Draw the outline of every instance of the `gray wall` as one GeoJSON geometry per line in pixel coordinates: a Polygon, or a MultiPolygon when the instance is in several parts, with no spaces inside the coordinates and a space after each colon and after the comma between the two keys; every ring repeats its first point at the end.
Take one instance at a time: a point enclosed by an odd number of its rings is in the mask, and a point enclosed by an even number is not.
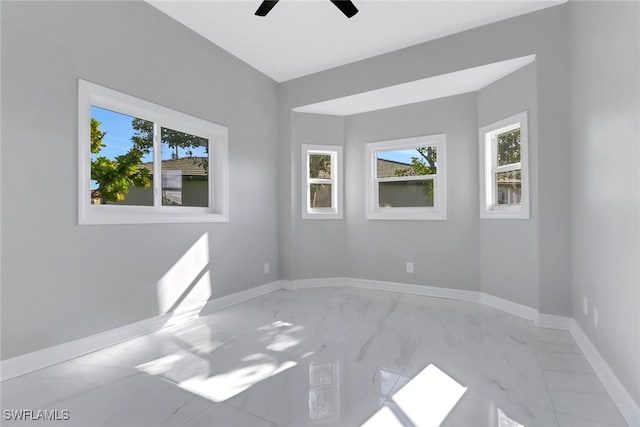
{"type": "Polygon", "coordinates": [[[572,295],[574,317],[636,401],[640,405],[640,171],[640,32],[640,2],[570,2],[571,65],[572,195],[572,295]],[[582,297],[587,296],[590,305],[588,317],[582,315],[582,297]],[[593,306],[599,310],[598,328],[592,324],[593,306]]]}
{"type": "Polygon", "coordinates": [[[2,242],[2,360],[159,314],[158,285],[169,270],[206,233],[207,260],[202,268],[211,274],[210,295],[218,297],[274,280],[345,275],[482,291],[538,308],[544,314],[573,315],[639,403],[640,318],[638,312],[640,272],[639,224],[638,81],[639,3],[572,2],[298,79],[279,85],[142,2],[2,2],[2,242]],[[230,127],[231,222],[227,224],[191,224],[81,227],[77,225],[77,77],[230,127]],[[447,223],[364,221],[362,146],[366,141],[448,132],[449,180],[460,192],[450,195],[447,223]],[[481,222],[478,218],[477,173],[477,127],[524,109],[537,112],[531,156],[542,174],[532,178],[532,219],[528,221],[481,222]],[[467,95],[354,116],[346,119],[291,113],[294,107],[530,54],[536,54],[536,64],[474,95],[467,95]],[[304,143],[344,145],[347,170],[345,219],[325,221],[300,220],[300,145],[304,143]],[[509,235],[510,261],[528,272],[527,277],[511,282],[497,272],[495,235],[509,235]],[[583,294],[601,312],[598,328],[580,314],[583,294]],[[522,87],[512,104],[491,105],[491,99],[522,87]],[[404,274],[404,261],[416,262],[416,274],[404,274]],[[271,274],[262,274],[263,262],[271,262],[271,274]],[[430,238],[438,241],[433,247],[423,243],[430,238]],[[433,263],[440,259],[450,272],[433,263]]]}
{"type": "MultiPolygon", "coordinates": [[[[199,249],[210,254],[202,268],[210,273],[210,295],[217,297],[279,279],[278,234],[277,84],[144,2],[2,2],[2,340],[2,355],[4,359],[158,315],[160,311],[157,286],[164,274],[207,232],[209,240],[199,249]],[[78,77],[229,127],[230,163],[230,223],[219,224],[193,224],[77,226],[77,81],[78,77]],[[271,262],[271,274],[263,274],[263,262],[271,262]]],[[[182,289],[171,289],[178,296],[182,289]]]]}
{"type": "Polygon", "coordinates": [[[468,94],[346,117],[345,155],[348,178],[345,194],[349,204],[347,219],[348,276],[362,278],[479,291],[478,240],[477,134],[476,94],[468,94]],[[365,201],[366,176],[365,171],[365,148],[367,142],[446,133],[447,175],[447,221],[419,221],[367,220],[365,201]],[[414,262],[414,274],[406,274],[406,262],[414,262]]]}
{"type": "Polygon", "coordinates": [[[478,92],[478,128],[523,111],[528,111],[529,137],[530,220],[515,219],[505,220],[484,219],[480,221],[480,286],[483,292],[535,308],[539,305],[539,286],[538,225],[539,221],[537,181],[538,177],[537,148],[537,99],[536,64],[532,63],[488,86],[478,92]]]}
{"type": "MultiPolygon", "coordinates": [[[[344,118],[335,116],[299,113],[292,112],[292,139],[295,143],[292,148],[293,158],[293,170],[294,182],[293,189],[295,202],[292,221],[296,230],[293,243],[294,247],[293,253],[294,259],[291,269],[291,278],[295,279],[333,277],[345,277],[346,250],[345,246],[346,236],[345,220],[339,219],[322,220],[316,219],[301,219],[302,199],[302,163],[301,144],[344,146],[344,118]]],[[[349,209],[351,205],[349,200],[345,208],[349,209]]],[[[341,202],[344,210],[345,206],[344,198],[341,202]]]]}
{"type": "MultiPolygon", "coordinates": [[[[535,219],[526,224],[515,222],[501,227],[514,235],[509,244],[518,245],[520,235],[534,238],[522,246],[511,246],[523,254],[515,260],[524,266],[527,253],[535,255],[526,268],[534,276],[521,279],[513,290],[508,288],[506,279],[493,277],[491,262],[485,265],[482,284],[487,292],[538,308],[544,314],[571,315],[570,293],[569,174],[568,85],[568,67],[567,6],[561,5],[343,66],[286,82],[281,85],[280,110],[281,156],[291,156],[300,142],[291,138],[292,108],[517,57],[536,54],[535,95],[538,107],[537,132],[537,156],[538,167],[546,173],[538,178],[538,201],[533,201],[535,219]]],[[[433,126],[432,121],[408,107],[399,108],[405,115],[391,111],[347,119],[346,157],[347,171],[347,244],[351,256],[347,270],[350,275],[458,287],[462,289],[480,289],[479,261],[470,269],[476,273],[449,279],[404,274],[404,259],[412,254],[400,252],[397,258],[381,264],[383,258],[358,241],[368,237],[354,220],[365,215],[354,201],[363,196],[354,193],[358,180],[365,179],[352,156],[359,156],[353,145],[369,140],[401,137],[400,132],[421,132],[433,126]],[[373,123],[367,116],[390,121],[391,125],[386,129],[385,123],[373,123]],[[367,131],[368,126],[380,132],[367,131]]],[[[281,167],[280,177],[283,191],[280,196],[281,270],[285,280],[294,277],[295,249],[292,243],[298,239],[299,230],[292,215],[292,207],[299,206],[298,191],[284,191],[295,187],[296,172],[291,170],[298,160],[294,157],[294,161],[281,167]]],[[[478,215],[477,176],[477,119],[475,120],[472,146],[473,192],[465,227],[476,228],[465,240],[456,243],[466,250],[479,250],[479,236],[478,215]]],[[[482,110],[483,118],[501,114],[500,110],[487,108],[482,110]]],[[[487,237],[483,246],[496,253],[495,242],[487,237]]],[[[322,233],[307,230],[313,241],[322,241],[322,233]]],[[[296,271],[296,277],[309,277],[306,271],[296,271]]],[[[452,216],[462,206],[450,206],[452,216]]],[[[491,232],[491,226],[483,227],[483,236],[491,232]]],[[[412,227],[410,222],[398,227],[412,227]]],[[[453,240],[439,244],[451,245],[453,240]]],[[[531,89],[524,91],[530,98],[531,89]]],[[[409,252],[418,247],[416,242],[409,252]]],[[[390,237],[390,232],[380,236],[390,237]]]]}

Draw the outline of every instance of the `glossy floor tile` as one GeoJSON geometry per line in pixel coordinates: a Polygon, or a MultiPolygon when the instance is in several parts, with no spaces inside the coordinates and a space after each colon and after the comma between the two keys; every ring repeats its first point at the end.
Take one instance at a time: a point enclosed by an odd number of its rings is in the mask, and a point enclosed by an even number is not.
{"type": "Polygon", "coordinates": [[[310,290],[278,291],[75,359],[1,383],[2,425],[113,426],[405,426],[489,426],[496,427],[541,426],[624,426],[624,420],[569,332],[536,327],[528,321],[476,303],[348,288],[324,288],[310,290]],[[65,418],[47,421],[46,417],[65,418]]]}

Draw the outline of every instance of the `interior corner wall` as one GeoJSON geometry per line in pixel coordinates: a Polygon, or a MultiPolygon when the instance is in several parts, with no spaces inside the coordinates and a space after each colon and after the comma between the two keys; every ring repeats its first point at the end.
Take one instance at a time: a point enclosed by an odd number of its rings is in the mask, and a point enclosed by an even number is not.
{"type": "MultiPolygon", "coordinates": [[[[284,159],[291,155],[292,142],[291,138],[292,108],[302,106],[501,61],[536,54],[537,122],[537,163],[541,173],[538,177],[537,226],[537,260],[530,261],[537,264],[538,297],[531,292],[535,277],[516,291],[505,291],[503,282],[487,281],[487,289],[535,307],[542,313],[571,316],[570,279],[570,214],[569,131],[567,124],[569,115],[567,5],[563,4],[484,26],[282,83],[280,93],[280,152],[284,159]]],[[[281,270],[286,274],[293,269],[293,242],[297,241],[293,209],[300,209],[284,191],[281,196],[281,270]]],[[[294,180],[298,179],[291,166],[300,160],[293,156],[290,164],[284,162],[281,168],[282,189],[294,194],[296,189],[294,180]]],[[[347,169],[347,218],[357,213],[351,209],[352,197],[362,197],[349,192],[351,179],[360,180],[359,172],[347,169]]],[[[375,265],[367,266],[363,259],[359,267],[352,267],[350,260],[346,270],[351,274],[366,275],[369,267],[375,269],[375,265]]],[[[347,223],[347,240],[350,247],[355,248],[359,243],[352,233],[351,224],[347,223]]],[[[352,148],[347,140],[345,157],[347,166],[351,164],[352,148]]],[[[477,188],[474,197],[473,213],[478,216],[477,188]]],[[[479,287],[480,279],[464,285],[468,287],[479,287]]],[[[348,118],[346,132],[357,120],[348,118]]],[[[477,176],[478,164],[472,165],[477,176]]],[[[477,127],[473,139],[477,142],[477,127]]],[[[371,137],[379,141],[385,137],[371,137]]],[[[414,121],[424,120],[421,116],[414,121]]]]}
{"type": "Polygon", "coordinates": [[[479,291],[478,242],[477,138],[476,93],[472,93],[349,116],[346,121],[345,153],[347,174],[346,195],[349,205],[347,220],[348,276],[351,277],[474,291],[479,291]],[[367,177],[365,172],[366,156],[366,143],[371,142],[436,134],[446,134],[447,220],[366,220],[365,198],[367,177]],[[406,273],[406,262],[414,262],[414,274],[406,273]]]}
{"type": "Polygon", "coordinates": [[[575,320],[590,339],[639,406],[640,403],[640,105],[640,3],[611,1],[593,2],[571,1],[570,9],[572,172],[572,301],[575,320]],[[599,312],[598,327],[593,324],[593,309],[599,312]],[[583,297],[588,298],[588,314],[583,314],[583,297]]]}
{"type": "MultiPolygon", "coordinates": [[[[293,194],[293,204],[298,207],[293,209],[293,220],[296,230],[293,251],[294,260],[291,279],[323,278],[328,277],[344,277],[346,264],[346,223],[344,219],[302,219],[302,157],[301,144],[344,146],[344,117],[292,112],[292,132],[293,176],[297,177],[292,188],[293,194]]],[[[349,209],[351,205],[342,202],[343,209],[349,209]]]]}
{"type": "Polygon", "coordinates": [[[530,219],[514,219],[504,220],[480,219],[480,289],[485,293],[534,308],[539,308],[539,265],[538,224],[539,220],[538,199],[538,164],[537,149],[538,145],[537,116],[537,79],[536,66],[534,62],[478,91],[478,128],[524,111],[528,113],[528,136],[530,195],[530,219]]]}
{"type": "MultiPolygon", "coordinates": [[[[197,250],[206,259],[201,271],[190,271],[208,288],[204,294],[215,298],[279,279],[278,222],[278,84],[144,2],[45,1],[41,2],[2,1],[2,85],[2,360],[159,315],[159,282],[185,255],[197,250]],[[78,226],[77,91],[79,78],[229,127],[230,223],[78,226]],[[272,265],[270,274],[262,272],[265,261],[272,265]]],[[[194,278],[183,275],[184,281],[170,291],[180,296],[194,278]]]]}
{"type": "Polygon", "coordinates": [[[539,307],[539,313],[571,317],[570,276],[570,166],[570,135],[568,123],[569,113],[569,88],[568,7],[566,3],[549,9],[556,12],[550,20],[540,23],[540,28],[545,34],[543,43],[547,46],[536,57],[537,74],[538,132],[537,158],[538,162],[538,211],[539,307]]]}

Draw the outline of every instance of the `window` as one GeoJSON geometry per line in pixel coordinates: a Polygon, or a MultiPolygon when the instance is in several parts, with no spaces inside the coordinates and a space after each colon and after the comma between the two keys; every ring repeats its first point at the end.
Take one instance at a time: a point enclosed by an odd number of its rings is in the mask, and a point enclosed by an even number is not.
{"type": "Polygon", "coordinates": [[[79,224],[163,223],[178,222],[228,222],[227,128],[127,95],[79,79],[78,111],[79,123],[79,224]]]}
{"type": "Polygon", "coordinates": [[[366,148],[367,164],[367,219],[441,220],[446,219],[446,200],[445,183],[446,171],[445,134],[368,143],[366,148]]]}
{"type": "Polygon", "coordinates": [[[303,176],[302,193],[302,218],[309,219],[342,219],[341,199],[342,189],[342,147],[336,146],[302,145],[302,172],[303,176]]]}
{"type": "Polygon", "coordinates": [[[523,112],[487,126],[480,128],[480,182],[481,218],[494,219],[529,219],[528,143],[527,112],[523,112]]]}

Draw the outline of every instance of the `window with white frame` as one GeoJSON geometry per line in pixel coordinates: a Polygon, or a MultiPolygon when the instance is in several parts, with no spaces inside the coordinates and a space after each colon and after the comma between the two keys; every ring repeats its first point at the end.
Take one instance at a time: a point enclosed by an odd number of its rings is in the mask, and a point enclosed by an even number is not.
{"type": "Polygon", "coordinates": [[[445,148],[446,138],[444,134],[434,135],[368,143],[366,147],[367,201],[367,219],[440,220],[446,219],[446,152],[445,148]]]}
{"type": "Polygon", "coordinates": [[[342,196],[342,147],[338,146],[318,145],[306,145],[302,146],[302,217],[306,219],[342,219],[342,196]]]}
{"type": "Polygon", "coordinates": [[[528,143],[528,132],[527,113],[526,111],[480,128],[480,210],[481,218],[494,219],[529,219],[529,203],[528,143]]]}
{"type": "Polygon", "coordinates": [[[226,127],[184,114],[83,80],[79,80],[78,102],[79,154],[79,224],[171,223],[176,222],[228,222],[228,189],[227,168],[228,132],[226,127]]]}

